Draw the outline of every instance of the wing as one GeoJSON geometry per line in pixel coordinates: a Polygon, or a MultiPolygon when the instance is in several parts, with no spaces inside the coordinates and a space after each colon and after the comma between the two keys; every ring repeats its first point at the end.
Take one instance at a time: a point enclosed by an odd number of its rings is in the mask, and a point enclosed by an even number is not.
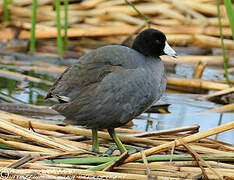
{"type": "Polygon", "coordinates": [[[57,98],[60,102],[69,102],[76,98],[77,95],[82,91],[89,88],[89,86],[93,85],[93,84],[101,82],[104,77],[108,74],[122,69],[124,68],[120,65],[112,65],[111,62],[105,59],[104,61],[97,57],[94,50],[94,52],[88,54],[79,59],[77,63],[66,69],[56,81],[49,91],[45,99],[53,97],[57,98]]]}

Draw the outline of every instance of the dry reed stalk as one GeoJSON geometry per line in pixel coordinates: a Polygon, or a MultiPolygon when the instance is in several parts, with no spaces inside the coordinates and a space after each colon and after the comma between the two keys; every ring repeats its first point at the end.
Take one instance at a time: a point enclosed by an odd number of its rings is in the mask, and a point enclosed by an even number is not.
{"type": "Polygon", "coordinates": [[[211,143],[213,144],[209,143],[205,143],[204,142],[200,143],[193,143],[194,145],[198,145],[204,147],[211,148],[223,151],[233,151],[233,148],[232,148],[228,146],[220,145],[219,143],[215,144],[211,143]]]}
{"type": "Polygon", "coordinates": [[[186,143],[179,139],[179,140],[182,144],[189,152],[197,162],[197,163],[200,167],[203,175],[206,179],[208,179],[205,169],[203,167],[200,162],[207,167],[208,167],[208,169],[214,173],[219,179],[223,180],[223,176],[222,178],[215,170],[214,172],[214,168],[213,170],[210,165],[205,162],[196,151],[195,151],[186,143]]]}
{"type": "Polygon", "coordinates": [[[168,43],[175,45],[184,45],[192,43],[193,39],[193,36],[188,34],[169,34],[168,33],[167,38],[168,43]]]}
{"type": "Polygon", "coordinates": [[[30,151],[40,152],[47,153],[58,153],[57,151],[49,149],[50,148],[46,148],[38,146],[32,145],[25,143],[18,142],[14,141],[6,141],[0,138],[0,142],[10,147],[17,148],[15,149],[20,149],[30,151]]]}
{"type": "Polygon", "coordinates": [[[145,175],[131,174],[111,172],[95,171],[84,170],[76,169],[65,169],[57,170],[59,169],[52,170],[54,169],[46,170],[22,169],[18,170],[20,169],[3,168],[2,171],[2,173],[6,173],[10,172],[11,175],[17,175],[25,177],[29,175],[35,174],[38,175],[50,175],[67,177],[71,176],[72,177],[78,177],[79,179],[87,177],[90,178],[105,178],[114,179],[139,180],[147,180],[147,176],[145,175]]]}
{"type": "MultiPolygon", "coordinates": [[[[47,152],[45,153],[37,151],[28,151],[14,150],[0,149],[0,153],[3,154],[4,154],[15,157],[23,157],[29,154],[30,154],[35,157],[38,156],[44,156],[51,155],[51,153],[47,153],[47,152]]],[[[56,154],[58,153],[57,151],[56,154]]]]}
{"type": "Polygon", "coordinates": [[[145,131],[142,131],[131,129],[119,127],[120,128],[115,128],[116,131],[130,133],[142,133],[145,131]]]}
{"type": "MultiPolygon", "coordinates": [[[[55,164],[39,162],[35,162],[33,163],[29,163],[23,164],[21,168],[28,169],[39,169],[37,170],[44,169],[52,169],[57,170],[55,169],[59,170],[62,168],[65,169],[63,168],[76,169],[86,169],[91,167],[93,166],[83,165],[78,165],[62,164],[55,164]]],[[[5,160],[0,159],[0,167],[5,167],[11,163],[15,162],[17,160],[14,160],[9,162],[3,161],[5,160]]]]}
{"type": "MultiPolygon", "coordinates": [[[[172,167],[172,170],[178,171],[179,169],[179,167],[197,166],[197,163],[194,161],[175,161],[171,162],[167,161],[168,162],[151,162],[150,161],[149,166],[151,170],[164,169],[169,169],[169,171],[172,167]]],[[[220,168],[233,169],[234,167],[234,165],[230,164],[217,162],[213,161],[206,161],[211,167],[220,168]]],[[[123,164],[117,168],[131,168],[135,169],[137,168],[144,169],[144,165],[141,163],[125,163],[127,164],[123,164]]]]}
{"type": "MultiPolygon", "coordinates": [[[[151,162],[147,165],[149,165],[150,170],[169,170],[178,171],[179,169],[180,168],[170,165],[170,162],[151,162]]],[[[145,169],[145,165],[142,163],[125,163],[127,164],[123,164],[120,166],[115,168],[118,169],[139,169],[143,170],[145,169]]]]}
{"type": "Polygon", "coordinates": [[[210,81],[199,79],[192,79],[180,78],[176,78],[168,77],[167,79],[167,83],[170,85],[184,86],[187,87],[197,88],[211,90],[221,90],[228,89],[230,86],[226,84],[218,83],[217,83],[210,81]]]}
{"type": "Polygon", "coordinates": [[[17,168],[30,161],[33,157],[29,154],[12,163],[7,166],[9,168],[17,168]]]}
{"type": "MultiPolygon", "coordinates": [[[[114,6],[124,4],[126,4],[125,1],[121,0],[110,0],[108,1],[107,1],[100,3],[96,6],[96,8],[100,8],[114,6]]],[[[142,0],[130,0],[128,1],[133,3],[135,2],[139,2],[142,0]]]]}
{"type": "Polygon", "coordinates": [[[78,153],[74,151],[75,152],[68,152],[55,154],[41,157],[36,157],[30,160],[28,163],[34,163],[34,162],[47,159],[59,157],[67,155],[71,155],[75,153],[78,153]]]}
{"type": "Polygon", "coordinates": [[[54,136],[51,138],[56,137],[64,136],[64,134],[62,133],[51,131],[37,129],[33,129],[33,131],[39,134],[40,134],[48,136],[54,136]]]}
{"type": "MultiPolygon", "coordinates": [[[[32,1],[30,0],[14,0],[12,3],[12,5],[21,6],[31,5],[32,3],[32,1]]],[[[37,5],[40,6],[46,4],[52,3],[54,1],[52,0],[38,0],[37,5]]]]}
{"type": "Polygon", "coordinates": [[[128,157],[129,157],[128,151],[125,152],[118,157],[120,158],[115,159],[112,163],[103,169],[103,171],[112,171],[114,167],[119,166],[121,164],[122,164],[123,161],[128,157]]]}
{"type": "Polygon", "coordinates": [[[24,142],[26,141],[21,138],[23,137],[13,135],[3,134],[1,132],[0,137],[0,138],[5,140],[8,141],[24,142]]]}
{"type": "Polygon", "coordinates": [[[214,112],[212,113],[217,112],[217,113],[224,112],[233,112],[234,110],[234,103],[232,103],[230,104],[224,105],[219,107],[204,111],[200,112],[201,113],[209,113],[214,112]]]}
{"type": "Polygon", "coordinates": [[[145,155],[144,150],[141,151],[142,157],[142,158],[144,165],[146,169],[146,173],[148,178],[148,180],[152,180],[153,179],[152,176],[151,170],[150,170],[148,162],[145,155]]]}
{"type": "Polygon", "coordinates": [[[12,79],[19,81],[29,81],[39,83],[44,83],[48,85],[52,85],[53,83],[49,81],[45,80],[42,80],[38,78],[26,75],[24,75],[20,73],[3,70],[0,70],[0,76],[3,77],[9,78],[12,79]]]}
{"type": "MultiPolygon", "coordinates": [[[[234,122],[230,122],[230,123],[225,124],[208,130],[191,135],[186,137],[182,138],[183,141],[188,143],[193,142],[206,137],[226,131],[234,128],[234,122]]],[[[170,142],[160,145],[159,146],[148,149],[145,152],[147,157],[148,155],[154,154],[158,152],[164,151],[171,148],[175,142],[177,147],[178,146],[182,144],[177,140],[174,141],[170,142]]],[[[136,153],[132,155],[131,155],[124,161],[125,163],[134,161],[142,157],[140,153],[136,153]]]]}
{"type": "Polygon", "coordinates": [[[207,63],[205,63],[201,61],[199,61],[195,66],[193,74],[193,78],[198,79],[202,77],[203,72],[206,67],[207,63]]]}
{"type": "MultiPolygon", "coordinates": [[[[179,170],[178,171],[170,170],[171,169],[165,170],[155,170],[151,171],[152,175],[155,176],[161,176],[168,177],[168,179],[173,178],[180,178],[182,179],[189,178],[193,179],[193,177],[201,173],[201,169],[197,167],[178,167],[179,170]]],[[[145,170],[139,169],[120,169],[116,168],[116,172],[136,174],[145,174],[145,170]]],[[[223,170],[218,168],[214,168],[214,170],[218,172],[221,176],[226,177],[229,179],[232,179],[234,174],[232,170],[230,171],[223,170]]],[[[220,179],[215,175],[214,175],[212,171],[211,172],[208,168],[204,168],[207,173],[208,180],[209,179],[220,179]]]]}
{"type": "MultiPolygon", "coordinates": [[[[170,17],[172,16],[171,12],[172,13],[177,17],[174,18],[179,18],[180,20],[184,20],[183,15],[180,14],[175,12],[176,11],[172,11],[169,9],[170,5],[163,3],[159,4],[151,3],[141,3],[143,4],[138,4],[134,6],[141,12],[146,15],[155,14],[162,14],[166,16],[166,17],[170,17]],[[168,11],[161,11],[163,10],[168,10],[169,12],[168,16],[166,13],[168,11]]],[[[106,7],[95,9],[98,11],[103,13],[101,14],[104,14],[108,12],[119,13],[121,13],[133,16],[137,16],[138,14],[133,8],[128,5],[122,5],[120,6],[116,6],[106,7]]]]}
{"type": "MultiPolygon", "coordinates": [[[[21,16],[29,18],[31,17],[31,9],[26,7],[22,7],[10,5],[8,6],[10,13],[10,14],[17,15],[15,16],[21,17],[21,16]]],[[[54,11],[45,11],[41,10],[43,11],[37,11],[37,19],[38,23],[40,21],[51,20],[55,20],[56,15],[54,11]]]]}
{"type": "MultiPolygon", "coordinates": [[[[168,36],[168,34],[184,34],[195,35],[200,36],[198,35],[211,36],[219,36],[219,31],[218,27],[204,27],[202,28],[198,26],[185,26],[181,25],[172,27],[173,26],[160,26],[152,25],[152,28],[154,28],[158,29],[162,31],[168,36]]],[[[231,32],[230,28],[226,27],[226,29],[224,26],[223,30],[223,34],[226,36],[231,36],[231,32]]],[[[232,40],[227,41],[230,43],[231,41],[232,40]]],[[[227,40],[226,38],[225,40],[227,40]]]]}
{"type": "MultiPolygon", "coordinates": [[[[176,61],[178,63],[198,63],[200,61],[204,63],[210,64],[219,63],[223,63],[223,57],[221,56],[216,56],[206,55],[208,56],[203,55],[199,55],[191,56],[193,55],[190,55],[186,56],[179,56],[177,60],[176,61]]],[[[162,56],[161,59],[165,61],[171,61],[175,62],[175,60],[172,58],[166,56],[162,56]]],[[[228,62],[230,58],[228,56],[228,62]]]]}
{"type": "MultiPolygon", "coordinates": [[[[22,29],[30,30],[31,28],[31,23],[29,22],[13,21],[12,20],[11,24],[19,28],[24,28],[22,29]]],[[[51,32],[50,31],[54,32],[56,29],[56,28],[51,26],[45,25],[44,25],[41,23],[37,23],[37,29],[35,30],[40,31],[47,31],[51,32]]]]}
{"type": "MultiPolygon", "coordinates": [[[[190,178],[195,175],[196,175],[196,173],[190,172],[183,172],[171,170],[162,170],[158,169],[160,170],[155,170],[151,171],[153,177],[156,176],[158,177],[159,176],[167,177],[169,179],[179,178],[181,179],[190,178]]],[[[128,173],[133,174],[133,173],[141,175],[145,174],[145,170],[144,169],[140,169],[136,168],[138,169],[116,169],[116,172],[123,173],[128,173]]]]}
{"type": "Polygon", "coordinates": [[[206,17],[200,13],[197,12],[193,10],[188,7],[183,6],[182,4],[178,4],[176,1],[172,0],[167,0],[165,1],[171,4],[177,9],[183,13],[184,13],[188,16],[189,15],[197,19],[204,24],[208,24],[208,21],[206,17]]]}
{"type": "MultiPolygon", "coordinates": [[[[218,79],[216,80],[215,81],[215,82],[222,83],[226,83],[226,80],[224,79],[218,79]]],[[[230,83],[233,85],[234,84],[234,80],[230,79],[230,83]]]]}
{"type": "Polygon", "coordinates": [[[107,13],[107,16],[111,18],[116,21],[122,21],[127,23],[136,25],[140,25],[145,23],[145,21],[137,18],[135,17],[130,16],[125,14],[117,13],[107,13]]]}
{"type": "Polygon", "coordinates": [[[107,1],[105,0],[87,0],[89,1],[84,1],[81,3],[80,4],[81,7],[84,8],[92,8],[96,6],[100,3],[107,1]]]}
{"type": "MultiPolygon", "coordinates": [[[[234,178],[234,173],[232,169],[215,168],[214,168],[213,169],[222,176],[225,177],[225,176],[230,178],[234,178]]],[[[183,172],[188,172],[188,171],[196,173],[201,173],[201,169],[196,167],[180,167],[180,171],[183,172]]],[[[209,174],[213,174],[213,173],[210,169],[206,168],[205,169],[208,175],[209,174]]]]}
{"type": "MultiPolygon", "coordinates": [[[[217,147],[215,148],[210,147],[203,145],[205,143],[194,143],[190,145],[192,148],[200,153],[202,153],[209,157],[231,157],[233,156],[233,152],[229,152],[232,151],[230,147],[228,150],[228,148],[218,149],[217,147]]],[[[179,146],[179,147],[176,148],[178,149],[182,149],[183,151],[183,147],[179,146]]]]}
{"type": "MultiPolygon", "coordinates": [[[[220,39],[215,37],[209,36],[199,34],[195,34],[197,35],[194,35],[194,40],[193,44],[196,45],[198,45],[204,47],[217,48],[221,48],[221,44],[220,39]]],[[[233,40],[225,39],[224,40],[225,48],[229,50],[234,50],[234,42],[233,40]]]]}
{"type": "Polygon", "coordinates": [[[40,6],[38,2],[37,5],[37,10],[42,11],[53,11],[53,6],[48,5],[44,5],[40,6]]]}
{"type": "MultiPolygon", "coordinates": [[[[192,9],[202,13],[207,14],[215,15],[217,14],[217,10],[216,5],[204,3],[201,3],[192,1],[190,2],[191,1],[176,0],[174,1],[178,3],[179,4],[181,4],[192,9]]],[[[222,6],[221,10],[221,14],[222,16],[225,15],[225,10],[222,6]]]]}
{"type": "Polygon", "coordinates": [[[51,72],[59,74],[63,72],[67,67],[63,66],[61,66],[57,67],[53,65],[54,66],[45,67],[34,65],[33,66],[29,65],[4,65],[4,67],[11,68],[17,68],[27,70],[41,71],[46,72],[51,72]]]}
{"type": "Polygon", "coordinates": [[[152,17],[150,20],[151,23],[156,25],[167,26],[177,26],[183,24],[179,21],[174,19],[159,19],[158,17],[156,18],[152,17]]]}
{"type": "MultiPolygon", "coordinates": [[[[0,111],[1,118],[7,121],[9,121],[13,123],[23,127],[28,128],[30,127],[29,122],[33,128],[38,129],[46,130],[57,131],[73,134],[82,135],[91,137],[92,135],[91,130],[86,129],[82,128],[75,127],[69,126],[65,126],[65,127],[39,122],[36,119],[24,117],[22,116],[10,113],[5,113],[7,112],[0,111]]],[[[157,145],[161,144],[161,142],[144,138],[129,137],[124,135],[119,134],[118,136],[121,140],[125,142],[138,143],[148,144],[157,146],[157,145]]],[[[98,137],[105,139],[111,140],[111,138],[108,133],[99,131],[98,133],[98,137]]]]}
{"type": "MultiPolygon", "coordinates": [[[[87,18],[86,19],[77,17],[72,17],[68,19],[68,25],[71,26],[84,22],[82,23],[86,23],[86,21],[85,21],[87,18]]],[[[41,25],[42,28],[42,25],[50,27],[50,28],[56,26],[56,22],[51,20],[49,21],[43,21],[38,24],[41,25]]],[[[64,25],[64,19],[61,18],[61,24],[64,25]]]]}
{"type": "Polygon", "coordinates": [[[230,88],[223,90],[210,94],[202,96],[202,98],[207,99],[213,97],[219,96],[227,94],[234,92],[234,87],[230,88]]]}
{"type": "Polygon", "coordinates": [[[166,135],[171,134],[177,133],[180,132],[191,131],[198,132],[198,131],[200,127],[199,125],[194,125],[192,126],[188,126],[184,127],[176,128],[165,130],[160,130],[152,132],[146,132],[135,134],[130,135],[128,136],[140,137],[155,136],[166,134],[166,135]]]}
{"type": "Polygon", "coordinates": [[[0,119],[0,126],[1,128],[10,132],[26,138],[32,141],[43,144],[50,147],[63,151],[69,151],[76,150],[78,149],[70,145],[59,143],[46,136],[41,135],[34,132],[21,127],[17,125],[11,123],[4,120],[0,119]]]}

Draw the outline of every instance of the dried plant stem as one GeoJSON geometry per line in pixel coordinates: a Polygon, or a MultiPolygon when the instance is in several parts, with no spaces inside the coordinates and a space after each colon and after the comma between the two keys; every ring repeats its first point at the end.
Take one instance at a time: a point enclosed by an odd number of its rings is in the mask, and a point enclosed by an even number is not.
{"type": "Polygon", "coordinates": [[[111,164],[108,164],[110,165],[106,167],[102,170],[105,171],[111,171],[114,167],[119,165],[128,157],[129,157],[128,151],[125,151],[124,153],[119,156],[119,158],[118,158],[114,160],[113,160],[111,164]]]}
{"type": "Polygon", "coordinates": [[[13,163],[8,165],[7,167],[10,168],[17,168],[22,165],[28,162],[32,159],[32,156],[29,154],[19,159],[18,161],[14,162],[13,163]]]}
{"type": "Polygon", "coordinates": [[[200,163],[199,162],[199,161],[203,163],[203,165],[207,166],[219,179],[223,180],[223,179],[215,170],[214,172],[214,168],[213,170],[210,165],[205,162],[198,153],[191,148],[188,144],[183,141],[184,140],[179,139],[179,140],[182,144],[189,152],[194,158],[197,162],[198,164],[201,168],[202,172],[204,175],[205,177],[206,175],[205,171],[204,169],[200,163]]]}
{"type": "Polygon", "coordinates": [[[143,162],[145,166],[148,178],[148,180],[152,180],[153,178],[152,179],[152,174],[150,168],[146,157],[145,154],[144,150],[141,151],[143,162]]]}
{"type": "MultiPolygon", "coordinates": [[[[234,129],[234,122],[231,122],[226,124],[207,130],[206,131],[194,134],[193,135],[182,138],[183,141],[189,143],[189,142],[193,142],[200,139],[216,134],[232,129],[234,129]]],[[[171,148],[176,141],[176,146],[182,145],[180,144],[182,143],[177,140],[176,139],[174,143],[174,141],[160,145],[156,147],[151,148],[145,151],[146,156],[148,156],[154,154],[163,150],[165,150],[171,148]]],[[[125,163],[134,161],[141,158],[141,153],[135,153],[137,154],[130,155],[125,161],[125,163]]]]}
{"type": "Polygon", "coordinates": [[[24,137],[28,139],[45,145],[62,151],[67,151],[76,150],[75,148],[73,149],[64,144],[56,142],[52,140],[48,137],[38,134],[34,132],[21,127],[3,120],[0,119],[0,126],[1,128],[13,133],[24,137]]]}
{"type": "Polygon", "coordinates": [[[211,90],[209,89],[217,90],[221,90],[228,89],[229,87],[229,85],[221,83],[217,83],[210,81],[199,79],[195,79],[179,78],[173,78],[171,77],[167,79],[167,83],[171,85],[174,85],[183,86],[196,88],[205,89],[211,90]]]}

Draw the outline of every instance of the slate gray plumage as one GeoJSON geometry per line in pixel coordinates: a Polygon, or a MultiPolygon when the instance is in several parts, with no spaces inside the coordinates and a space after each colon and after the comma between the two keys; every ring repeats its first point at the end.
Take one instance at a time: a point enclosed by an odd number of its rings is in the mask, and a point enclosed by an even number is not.
{"type": "MultiPolygon", "coordinates": [[[[153,29],[149,29],[142,32],[135,40],[132,48],[119,45],[111,45],[102,47],[92,51],[79,58],[77,63],[68,68],[57,80],[49,92],[46,98],[55,97],[59,99],[62,103],[54,105],[53,109],[66,117],[65,121],[66,123],[85,126],[94,129],[113,129],[126,123],[142,113],[160,98],[165,90],[166,86],[166,75],[164,65],[159,56],[167,53],[165,50],[167,45],[165,35],[159,31],[153,29]]],[[[169,47],[169,55],[176,56],[175,52],[169,47]]]]}

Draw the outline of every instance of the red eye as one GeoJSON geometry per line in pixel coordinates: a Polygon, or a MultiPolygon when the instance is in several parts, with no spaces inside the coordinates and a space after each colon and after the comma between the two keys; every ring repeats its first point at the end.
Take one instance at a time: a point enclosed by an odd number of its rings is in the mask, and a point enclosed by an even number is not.
{"type": "Polygon", "coordinates": [[[159,40],[155,40],[156,45],[157,44],[160,44],[160,41],[159,40]]]}

